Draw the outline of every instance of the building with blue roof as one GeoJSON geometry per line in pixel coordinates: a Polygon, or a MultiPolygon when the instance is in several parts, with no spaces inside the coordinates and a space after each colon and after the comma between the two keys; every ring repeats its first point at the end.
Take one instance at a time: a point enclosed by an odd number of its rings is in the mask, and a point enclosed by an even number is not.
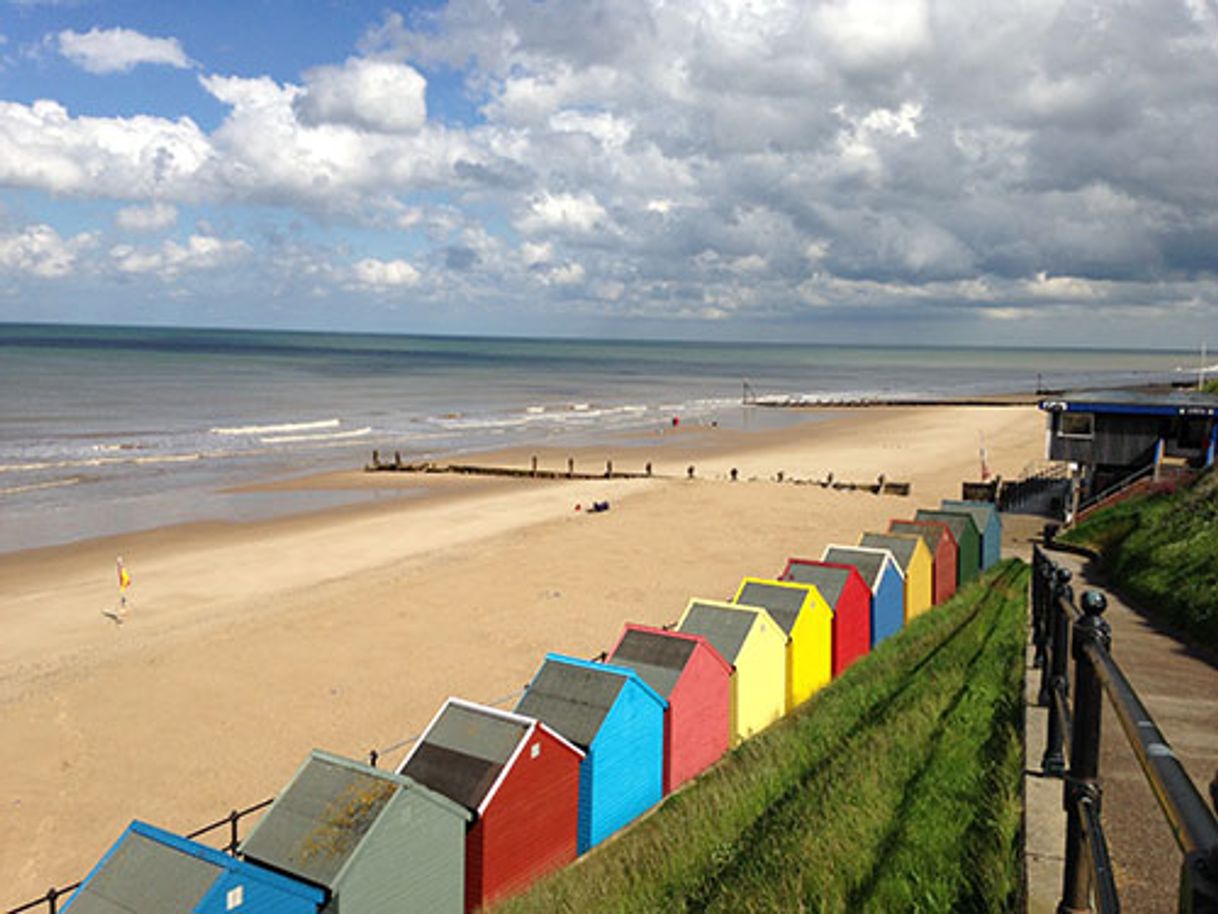
{"type": "Polygon", "coordinates": [[[1163,392],[1108,390],[1070,394],[1041,400],[1038,407],[1046,413],[1047,438],[1046,458],[1075,463],[1082,469],[1081,496],[1086,498],[1140,470],[1157,469],[1166,462],[1196,470],[1213,465],[1218,447],[1218,396],[1194,391],[1174,390],[1163,392]]]}

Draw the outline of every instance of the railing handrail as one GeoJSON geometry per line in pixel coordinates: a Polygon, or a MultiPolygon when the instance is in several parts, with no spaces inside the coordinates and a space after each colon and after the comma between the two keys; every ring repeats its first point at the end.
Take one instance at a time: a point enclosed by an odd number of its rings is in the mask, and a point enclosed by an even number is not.
{"type": "MultiPolygon", "coordinates": [[[[271,805],[276,798],[272,797],[239,810],[232,810],[227,816],[187,833],[183,837],[187,839],[193,839],[227,826],[230,828],[229,840],[222,850],[234,857],[238,846],[238,825],[242,819],[271,805]]],[[[42,896],[26,902],[14,908],[7,909],[4,914],[22,914],[46,904],[49,914],[57,914],[59,899],[65,898],[83,884],[83,879],[65,886],[52,887],[42,896]]]]}
{"type": "Polygon", "coordinates": [[[1031,592],[1036,664],[1044,669],[1038,703],[1048,708],[1048,738],[1042,767],[1046,776],[1062,776],[1067,816],[1067,834],[1061,911],[1088,911],[1093,895],[1099,912],[1121,910],[1100,814],[1102,788],[1099,777],[1100,708],[1106,694],[1185,859],[1180,871],[1180,912],[1218,911],[1218,819],[1206,803],[1110,651],[1110,629],[1102,617],[1107,601],[1098,591],[1087,591],[1076,608],[1068,572],[1049,560],[1039,546],[1034,546],[1031,592]],[[1071,656],[1076,661],[1072,712],[1066,666],[1071,656]],[[1063,757],[1068,744],[1070,757],[1068,772],[1063,757]]]}
{"type": "Polygon", "coordinates": [[[1078,514],[1099,504],[1106,499],[1119,493],[1144,477],[1153,474],[1155,467],[1155,463],[1151,462],[1136,470],[1120,480],[1112,484],[1100,492],[1092,495],[1081,501],[1078,507],[1078,514]]]}
{"type": "Polygon", "coordinates": [[[1096,672],[1140,765],[1171,828],[1178,846],[1184,854],[1218,852],[1218,823],[1162,732],[1109,652],[1098,645],[1086,645],[1085,651],[1096,672]]]}
{"type": "MultiPolygon", "coordinates": [[[[230,828],[229,841],[222,850],[234,856],[239,845],[237,827],[240,820],[271,805],[276,797],[271,797],[243,809],[233,810],[226,816],[185,834],[184,838],[193,839],[226,826],[230,828]]],[[[52,887],[44,895],[7,910],[2,914],[23,914],[45,904],[49,914],[56,914],[58,899],[64,898],[83,884],[83,879],[62,887],[52,887]]],[[[374,768],[382,756],[406,747],[417,741],[423,734],[415,733],[382,748],[369,750],[369,764],[374,768]]],[[[515,701],[523,694],[524,689],[518,689],[481,703],[494,707],[515,701]]],[[[604,660],[607,656],[603,652],[590,660],[604,660]]]]}

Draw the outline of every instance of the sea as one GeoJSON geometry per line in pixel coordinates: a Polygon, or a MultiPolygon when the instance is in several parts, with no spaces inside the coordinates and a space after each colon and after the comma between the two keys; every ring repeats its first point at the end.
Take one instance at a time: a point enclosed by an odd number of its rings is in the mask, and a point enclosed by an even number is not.
{"type": "Polygon", "coordinates": [[[374,450],[409,462],[525,444],[586,444],[606,436],[629,442],[673,421],[753,429],[808,418],[808,412],[742,406],[745,387],[758,396],[824,403],[838,400],[953,397],[1051,389],[1154,383],[1179,379],[1197,357],[1184,352],[946,347],[936,348],[618,340],[498,338],[0,323],[0,553],[191,521],[253,519],[388,496],[382,491],[232,492],[234,486],[366,464],[374,450]]]}

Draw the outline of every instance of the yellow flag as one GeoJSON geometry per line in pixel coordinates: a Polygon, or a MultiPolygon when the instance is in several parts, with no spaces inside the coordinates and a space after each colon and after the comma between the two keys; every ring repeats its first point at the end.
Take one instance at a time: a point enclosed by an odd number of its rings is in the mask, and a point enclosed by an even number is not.
{"type": "Polygon", "coordinates": [[[124,565],[121,557],[119,557],[116,562],[119,587],[120,591],[124,591],[130,586],[131,580],[130,576],[124,565]]]}

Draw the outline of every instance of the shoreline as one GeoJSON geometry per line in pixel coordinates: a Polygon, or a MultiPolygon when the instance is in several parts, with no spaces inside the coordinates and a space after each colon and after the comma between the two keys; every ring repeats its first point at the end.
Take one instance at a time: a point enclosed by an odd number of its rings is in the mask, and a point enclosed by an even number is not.
{"type": "Polygon", "coordinates": [[[828,542],[846,542],[943,497],[958,497],[961,480],[976,477],[978,436],[983,434],[994,471],[1010,477],[1043,452],[1043,418],[1035,408],[894,407],[850,410],[776,429],[742,431],[706,426],[655,431],[650,454],[635,435],[581,447],[520,447],[485,453],[477,459],[528,465],[533,454],[564,468],[567,456],[630,468],[651,459],[658,478],[573,481],[431,477],[350,470],[266,482],[273,489],[346,486],[385,498],[268,520],[181,525],[0,555],[0,609],[7,636],[0,645],[0,799],[10,826],[0,841],[0,881],[14,905],[81,876],[132,817],[183,832],[276,792],[310,749],[320,747],[358,757],[418,732],[450,694],[483,701],[518,690],[550,649],[587,657],[607,648],[625,621],[658,624],[673,621],[690,598],[729,595],[743,575],[776,574],[789,554],[815,557],[828,542]],[[879,473],[913,483],[910,498],[774,482],[780,469],[786,478],[823,476],[870,481],[879,473]],[[130,617],[119,627],[99,614],[115,600],[114,555],[122,554],[133,577],[130,617]],[[592,516],[573,508],[597,500],[610,502],[612,510],[592,516]],[[690,462],[698,468],[694,481],[683,478],[690,462]]]}

